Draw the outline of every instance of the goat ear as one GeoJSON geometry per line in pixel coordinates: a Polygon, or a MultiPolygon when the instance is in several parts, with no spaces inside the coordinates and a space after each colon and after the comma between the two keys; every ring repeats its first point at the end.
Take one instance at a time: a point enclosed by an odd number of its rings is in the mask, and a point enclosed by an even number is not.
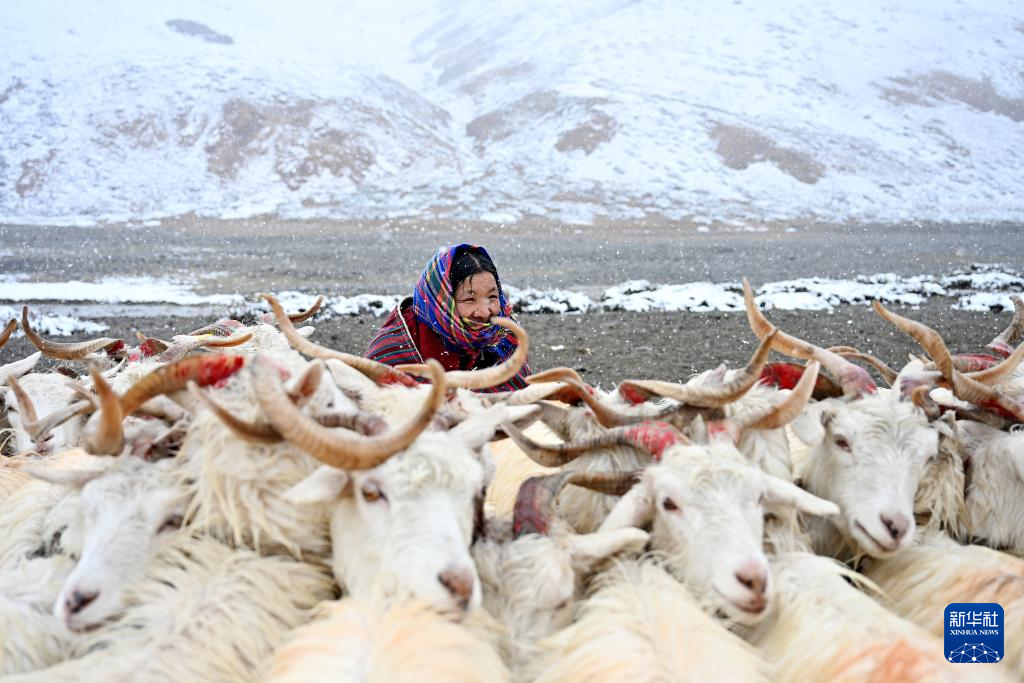
{"type": "Polygon", "coordinates": [[[13,376],[17,379],[31,371],[35,366],[39,360],[42,354],[38,351],[24,359],[0,366],[0,386],[6,386],[7,382],[8,376],[13,376]]]}
{"type": "Polygon", "coordinates": [[[809,447],[817,444],[825,439],[825,428],[834,418],[836,413],[834,407],[828,405],[827,400],[809,406],[789,425],[799,440],[809,447]]]}
{"type": "Polygon", "coordinates": [[[648,533],[640,529],[628,527],[619,529],[580,535],[572,535],[568,539],[572,565],[577,574],[589,574],[601,561],[622,553],[642,552],[648,540],[648,533]]]}
{"type": "Polygon", "coordinates": [[[654,512],[654,500],[645,474],[642,479],[629,490],[618,502],[599,527],[598,531],[603,532],[632,527],[642,527],[652,520],[654,512]]]}
{"type": "Polygon", "coordinates": [[[55,484],[81,489],[89,482],[105,474],[107,470],[103,468],[65,469],[57,467],[48,467],[36,465],[22,465],[19,469],[35,478],[55,484]]]}
{"type": "Polygon", "coordinates": [[[351,489],[351,478],[347,471],[323,465],[305,478],[285,491],[283,495],[286,500],[297,505],[314,505],[331,503],[342,497],[346,491],[351,489]]]}
{"type": "Polygon", "coordinates": [[[841,509],[833,502],[816,496],[792,483],[770,475],[764,475],[763,479],[765,488],[765,502],[769,505],[792,505],[801,511],[811,515],[822,516],[838,515],[841,509]]]}

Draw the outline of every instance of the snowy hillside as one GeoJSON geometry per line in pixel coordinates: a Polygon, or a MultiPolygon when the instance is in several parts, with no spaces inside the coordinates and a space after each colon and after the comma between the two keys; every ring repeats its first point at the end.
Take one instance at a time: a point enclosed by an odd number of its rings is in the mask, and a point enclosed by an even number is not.
{"type": "Polygon", "coordinates": [[[228,217],[273,213],[288,217],[460,217],[504,222],[532,214],[585,223],[598,217],[721,220],[817,218],[827,220],[1024,220],[1024,14],[1015,0],[726,1],[525,0],[511,3],[447,0],[373,2],[197,0],[160,3],[38,1],[6,4],[0,24],[0,222],[61,224],[154,219],[190,213],[228,217]]]}

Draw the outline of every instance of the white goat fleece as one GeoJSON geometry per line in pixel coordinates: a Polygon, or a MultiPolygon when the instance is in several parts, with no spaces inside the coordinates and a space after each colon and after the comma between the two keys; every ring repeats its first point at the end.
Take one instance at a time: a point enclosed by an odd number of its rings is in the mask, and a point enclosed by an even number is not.
{"type": "MultiPolygon", "coordinates": [[[[65,486],[52,484],[45,481],[33,480],[25,483],[0,503],[0,523],[5,531],[0,535],[0,569],[11,567],[24,561],[31,556],[40,554],[41,549],[51,543],[53,534],[72,521],[67,514],[73,511],[73,500],[62,503],[66,498],[77,498],[78,492],[65,486]]],[[[58,455],[29,460],[33,466],[64,471],[108,467],[113,459],[89,455],[78,449],[58,455]]]]}
{"type": "Polygon", "coordinates": [[[319,608],[319,618],[296,630],[289,639],[274,655],[263,683],[418,683],[430,681],[453,683],[503,683],[509,680],[508,672],[491,643],[467,624],[456,624],[432,611],[422,602],[410,600],[387,609],[352,597],[338,601],[325,602],[319,608]]]}
{"type": "MultiPolygon", "coordinates": [[[[213,414],[204,407],[198,409],[176,459],[180,461],[181,484],[189,494],[190,502],[187,518],[193,526],[236,547],[254,549],[264,554],[289,554],[298,559],[322,560],[331,554],[327,511],[310,508],[301,508],[284,499],[283,493],[317,469],[319,462],[288,442],[266,445],[245,442],[238,437],[213,414]]],[[[265,421],[253,390],[250,370],[246,367],[230,378],[224,388],[213,390],[212,398],[244,421],[265,421]]],[[[320,386],[303,408],[313,416],[340,398],[326,372],[320,386]]],[[[272,358],[295,379],[309,366],[298,353],[289,349],[272,358]]]]}
{"type": "MultiPolygon", "coordinates": [[[[900,683],[993,682],[1010,680],[990,667],[971,667],[948,663],[944,658],[943,643],[917,626],[897,616],[848,582],[847,578],[872,588],[871,583],[832,559],[799,552],[781,554],[773,558],[776,587],[776,607],[769,616],[749,632],[748,638],[772,665],[774,679],[782,683],[900,683]]],[[[941,622],[941,611],[934,618],[941,622]]]]}
{"type": "Polygon", "coordinates": [[[12,493],[31,480],[31,476],[23,472],[18,469],[17,465],[24,460],[24,456],[10,456],[8,457],[0,456],[0,505],[9,498],[12,493]]]}
{"type": "Polygon", "coordinates": [[[598,590],[582,604],[576,623],[541,641],[536,683],[645,683],[680,682],[756,683],[767,680],[765,664],[751,647],[706,613],[686,589],[665,571],[650,561],[624,563],[601,576],[598,590]]]}
{"type": "Polygon", "coordinates": [[[332,581],[324,569],[283,557],[262,557],[250,551],[231,549],[208,537],[192,538],[182,535],[178,543],[164,549],[149,567],[145,579],[126,590],[128,607],[119,620],[79,639],[72,653],[73,658],[46,669],[9,678],[4,683],[52,682],[75,683],[177,683],[181,681],[202,681],[206,683],[257,682],[260,669],[292,629],[306,622],[317,602],[334,597],[332,581]]]}
{"type": "Polygon", "coordinates": [[[608,560],[621,553],[637,553],[643,550],[649,535],[642,530],[630,528],[580,535],[571,532],[562,520],[553,519],[548,536],[532,533],[513,538],[511,519],[488,519],[486,537],[476,542],[471,549],[483,590],[483,608],[503,626],[498,648],[518,679],[529,673],[536,656],[536,642],[571,623],[576,598],[583,594],[584,582],[608,560]]]}
{"type": "MultiPolygon", "coordinates": [[[[561,468],[547,468],[536,463],[520,449],[512,439],[506,438],[490,443],[490,455],[496,467],[496,472],[488,487],[486,501],[488,515],[497,518],[508,518],[512,515],[517,494],[522,483],[531,477],[557,473],[561,468]]],[[[538,443],[555,443],[558,437],[540,421],[530,426],[522,433],[538,443]]]]}
{"type": "Polygon", "coordinates": [[[958,421],[957,425],[964,450],[964,459],[970,459],[971,477],[965,499],[968,535],[996,548],[1003,548],[1018,554],[1024,553],[1024,428],[1019,426],[1008,432],[997,430],[979,422],[958,421]]]}
{"type": "Polygon", "coordinates": [[[61,621],[52,615],[52,606],[65,576],[71,571],[74,563],[68,556],[56,555],[52,557],[39,557],[0,572],[0,676],[31,671],[53,665],[67,658],[77,637],[63,628],[61,621]]]}
{"type": "Polygon", "coordinates": [[[986,547],[973,545],[962,546],[941,533],[924,533],[917,544],[894,558],[869,561],[862,571],[885,591],[895,612],[939,637],[944,636],[944,607],[953,602],[998,603],[1003,607],[1005,618],[1003,626],[1005,651],[1003,660],[992,666],[1019,680],[1024,678],[1024,560],[986,547]]]}
{"type": "Polygon", "coordinates": [[[889,557],[911,545],[915,533],[914,500],[928,462],[938,454],[938,432],[928,421],[922,410],[908,401],[901,400],[898,383],[893,389],[879,389],[876,394],[847,402],[837,399],[828,399],[809,405],[792,424],[793,431],[809,448],[804,470],[798,473],[804,487],[813,494],[834,502],[841,508],[841,516],[833,520],[808,520],[817,552],[846,560],[863,553],[875,557],[889,557]]]}

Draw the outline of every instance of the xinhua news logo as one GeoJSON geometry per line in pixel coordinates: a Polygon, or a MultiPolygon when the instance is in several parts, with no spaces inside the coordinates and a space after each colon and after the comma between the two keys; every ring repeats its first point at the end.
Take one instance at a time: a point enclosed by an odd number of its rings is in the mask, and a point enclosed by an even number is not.
{"type": "Polygon", "coordinates": [[[945,648],[947,660],[954,663],[995,663],[1001,661],[1004,653],[1004,610],[998,603],[952,603],[945,608],[945,648]]]}

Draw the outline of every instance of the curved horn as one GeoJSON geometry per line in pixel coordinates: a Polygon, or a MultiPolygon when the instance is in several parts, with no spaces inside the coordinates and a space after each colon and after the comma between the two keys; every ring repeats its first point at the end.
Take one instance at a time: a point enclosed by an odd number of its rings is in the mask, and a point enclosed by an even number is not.
{"type": "Polygon", "coordinates": [[[67,421],[79,415],[83,415],[92,411],[92,406],[90,402],[82,401],[77,401],[52,412],[33,423],[24,423],[25,428],[33,440],[38,441],[67,421]]]}
{"type": "Polygon", "coordinates": [[[324,359],[336,359],[356,369],[379,384],[398,384],[409,387],[417,386],[415,380],[405,373],[399,371],[395,368],[373,360],[334,350],[318,345],[301,336],[277,299],[270,294],[258,294],[268,302],[278,323],[279,328],[293,348],[307,356],[324,359]]]}
{"type": "Polygon", "coordinates": [[[990,386],[1001,382],[1007,378],[1018,366],[1024,358],[1024,344],[1020,344],[1011,354],[998,364],[986,369],[964,374],[973,380],[990,386]]]}
{"type": "Polygon", "coordinates": [[[629,391],[636,390],[673,399],[685,405],[702,408],[717,408],[741,398],[759,379],[763,368],[771,351],[773,341],[779,333],[777,329],[773,328],[760,338],[761,342],[746,366],[729,382],[709,386],[701,385],[683,385],[654,380],[623,381],[629,391]]]}
{"type": "Polygon", "coordinates": [[[1012,418],[1019,422],[1024,421],[1024,405],[977,381],[957,371],[951,354],[938,332],[922,323],[917,322],[891,312],[876,300],[873,304],[874,310],[883,318],[892,323],[914,339],[930,355],[957,398],[1012,418]]]}
{"type": "MultiPolygon", "coordinates": [[[[522,328],[509,318],[495,317],[490,321],[494,324],[511,331],[519,342],[515,350],[502,364],[485,369],[473,371],[451,371],[447,373],[446,380],[450,387],[472,390],[480,390],[490,388],[504,383],[516,376],[527,359],[529,344],[528,334],[522,328]]],[[[422,371],[420,365],[398,365],[396,369],[416,374],[422,371]]]]}
{"type": "Polygon", "coordinates": [[[554,515],[554,505],[558,495],[566,485],[572,484],[609,495],[624,495],[639,479],[639,472],[623,472],[589,473],[576,471],[531,477],[522,483],[517,493],[513,515],[513,534],[515,539],[530,533],[547,535],[554,515]]]}
{"type": "Polygon", "coordinates": [[[28,395],[21,386],[14,375],[10,375],[7,379],[7,385],[10,386],[14,393],[19,406],[20,411],[23,421],[36,422],[37,416],[34,405],[28,395]]]}
{"type": "MultiPolygon", "coordinates": [[[[846,396],[856,398],[875,393],[878,387],[865,370],[853,364],[836,354],[780,331],[773,342],[772,347],[776,350],[790,356],[807,360],[816,360],[833,374],[840,383],[846,396]]],[[[749,324],[757,336],[762,340],[775,327],[762,315],[755,302],[753,292],[746,277],[743,282],[745,306],[749,324]]]]}
{"type": "Polygon", "coordinates": [[[247,442],[258,444],[276,444],[284,440],[280,433],[269,424],[250,422],[240,419],[221,405],[205,392],[204,393],[194,381],[189,381],[187,385],[188,391],[238,437],[247,442]]]}
{"type": "Polygon", "coordinates": [[[566,385],[552,382],[545,384],[532,385],[522,389],[485,394],[481,394],[481,398],[486,406],[500,404],[511,406],[520,406],[531,405],[541,400],[548,399],[564,391],[566,385]]]}
{"type": "Polygon", "coordinates": [[[100,410],[92,419],[96,421],[83,436],[83,445],[86,451],[94,455],[117,455],[122,451],[124,444],[122,425],[125,414],[120,400],[102,376],[94,364],[90,364],[90,373],[95,391],[98,395],[100,403],[100,410]]]}
{"type": "Polygon", "coordinates": [[[812,361],[807,366],[795,388],[785,399],[766,409],[752,411],[730,418],[738,424],[742,429],[763,430],[778,429],[792,422],[803,410],[812,396],[820,369],[819,362],[812,361]]]}
{"type": "Polygon", "coordinates": [[[127,390],[121,400],[125,416],[131,414],[150,399],[158,395],[171,393],[185,389],[189,381],[194,381],[200,386],[205,386],[219,382],[235,374],[245,364],[245,357],[236,355],[222,354],[208,354],[184,359],[158,368],[141,378],[127,390]]]}
{"type": "Polygon", "coordinates": [[[120,342],[120,340],[105,337],[83,342],[65,343],[52,342],[42,339],[31,327],[28,317],[29,307],[25,305],[22,312],[22,328],[30,343],[45,355],[52,358],[64,360],[80,360],[91,353],[120,342]]]}
{"type": "Polygon", "coordinates": [[[7,324],[2,332],[0,332],[0,348],[2,348],[7,342],[17,327],[17,323],[16,319],[11,319],[7,324]]]}
{"type": "Polygon", "coordinates": [[[237,330],[245,326],[242,322],[232,319],[223,319],[213,323],[202,327],[196,330],[189,332],[187,336],[198,336],[207,334],[211,334],[217,336],[230,336],[237,330]]]}
{"type": "Polygon", "coordinates": [[[437,360],[427,360],[433,374],[429,398],[414,417],[401,428],[378,436],[368,437],[346,432],[327,430],[304,414],[289,401],[275,370],[263,356],[255,356],[252,369],[257,397],[272,426],[289,441],[319,460],[333,467],[350,470],[370,469],[379,465],[395,454],[407,448],[431,422],[433,417],[444,401],[446,389],[444,372],[437,360]]]}
{"type": "Polygon", "coordinates": [[[1024,304],[1020,296],[1015,295],[1010,297],[1015,309],[1014,317],[1009,325],[986,346],[1004,357],[1009,356],[1012,350],[1013,346],[1024,333],[1024,304]]]}
{"type": "Polygon", "coordinates": [[[324,297],[320,294],[315,303],[308,309],[295,314],[288,314],[288,318],[293,324],[304,322],[316,314],[321,307],[324,301],[324,297]]]}
{"type": "Polygon", "coordinates": [[[585,383],[577,371],[571,368],[562,366],[531,374],[525,380],[527,384],[534,384],[570,380],[575,381],[581,385],[585,383]]]}
{"type": "Polygon", "coordinates": [[[848,360],[859,360],[867,363],[873,367],[890,387],[895,383],[898,373],[881,360],[871,354],[863,353],[853,347],[845,346],[839,346],[835,347],[829,347],[828,351],[835,353],[848,360]]]}
{"type": "Polygon", "coordinates": [[[551,445],[539,445],[511,423],[501,425],[506,434],[535,462],[546,467],[559,467],[592,450],[620,445],[628,445],[645,451],[658,461],[666,448],[679,444],[690,443],[676,428],[664,422],[644,421],[634,425],[619,427],[609,430],[603,434],[573,442],[551,445]]]}

